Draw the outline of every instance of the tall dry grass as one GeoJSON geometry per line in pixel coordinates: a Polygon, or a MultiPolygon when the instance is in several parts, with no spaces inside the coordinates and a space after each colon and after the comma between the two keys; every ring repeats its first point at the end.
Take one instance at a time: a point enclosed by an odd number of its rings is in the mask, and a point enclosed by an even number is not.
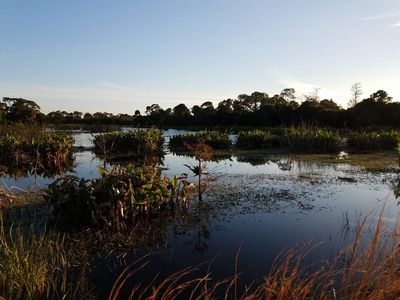
{"type": "Polygon", "coordinates": [[[248,300],[257,299],[285,300],[332,299],[365,299],[369,300],[384,299],[400,299],[400,266],[398,241],[398,220],[393,229],[388,232],[384,216],[385,206],[383,206],[376,224],[374,233],[369,240],[365,236],[368,223],[371,219],[371,213],[366,216],[358,229],[354,243],[344,249],[335,258],[310,264],[304,264],[309,254],[320,244],[314,245],[308,244],[298,248],[293,248],[283,251],[276,257],[268,274],[264,276],[263,283],[256,286],[253,284],[240,288],[244,292],[238,293],[239,277],[237,264],[239,252],[236,257],[235,268],[235,274],[230,278],[220,281],[213,281],[210,271],[204,276],[191,279],[194,272],[198,271],[198,267],[188,268],[173,274],[163,280],[158,281],[158,275],[150,284],[137,283],[132,287],[128,286],[128,279],[146,264],[139,261],[127,267],[117,280],[111,293],[109,299],[119,299],[122,289],[130,289],[129,299],[194,299],[198,300],[219,299],[244,299],[248,300]],[[184,292],[186,298],[181,298],[184,292]]]}

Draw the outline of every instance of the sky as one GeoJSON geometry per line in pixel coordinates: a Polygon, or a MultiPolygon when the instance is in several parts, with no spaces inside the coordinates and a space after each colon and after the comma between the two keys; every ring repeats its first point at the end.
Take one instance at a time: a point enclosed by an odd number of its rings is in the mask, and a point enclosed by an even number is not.
{"type": "Polygon", "coordinates": [[[294,88],[299,98],[316,90],[321,98],[331,98],[345,109],[351,96],[350,87],[357,82],[362,83],[363,99],[382,88],[396,101],[400,101],[400,0],[240,0],[108,0],[63,1],[1,0],[0,5],[0,97],[16,97],[35,101],[44,113],[58,110],[67,111],[123,113],[132,114],[138,109],[143,115],[147,105],[158,104],[166,110],[184,102],[189,108],[211,100],[215,105],[228,98],[236,99],[239,94],[250,94],[255,91],[265,92],[272,96],[285,88],[294,88]]]}

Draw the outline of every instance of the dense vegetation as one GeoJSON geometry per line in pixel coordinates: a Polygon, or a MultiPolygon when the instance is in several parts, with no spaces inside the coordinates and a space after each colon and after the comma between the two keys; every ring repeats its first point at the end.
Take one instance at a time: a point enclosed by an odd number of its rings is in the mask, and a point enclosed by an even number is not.
{"type": "Polygon", "coordinates": [[[54,207],[53,214],[58,224],[64,227],[103,226],[122,228],[124,219],[132,221],[141,214],[155,213],[167,206],[173,207],[178,204],[186,205],[186,185],[181,183],[181,178],[175,176],[171,179],[162,176],[163,169],[153,166],[136,167],[132,165],[116,167],[110,171],[99,167],[100,179],[87,180],[73,176],[62,176],[47,187],[43,192],[43,196],[47,203],[54,207]]]}
{"type": "Polygon", "coordinates": [[[207,101],[200,105],[195,105],[190,109],[182,103],[172,108],[163,109],[157,104],[153,104],[147,107],[143,116],[138,109],[132,114],[121,114],[115,115],[106,112],[86,113],[79,112],[53,111],[46,115],[40,112],[40,107],[33,101],[20,98],[4,98],[0,106],[0,123],[36,123],[41,124],[45,123],[54,124],[122,125],[172,127],[252,126],[256,127],[297,126],[301,124],[338,128],[377,127],[387,126],[400,127],[400,102],[393,102],[387,92],[379,90],[361,101],[361,94],[360,85],[355,85],[356,89],[352,91],[352,98],[347,109],[341,107],[331,99],[320,99],[317,93],[296,98],[294,89],[289,88],[285,89],[279,94],[272,96],[262,92],[254,92],[250,95],[242,94],[235,99],[222,100],[215,108],[212,102],[207,101]]]}
{"type": "Polygon", "coordinates": [[[59,173],[69,169],[72,165],[72,155],[74,150],[73,141],[71,134],[64,132],[46,132],[38,127],[21,124],[15,124],[1,127],[0,138],[0,165],[7,169],[7,173],[11,174],[15,173],[26,172],[33,170],[36,174],[49,175],[53,173],[59,173]]]}
{"type": "Polygon", "coordinates": [[[152,129],[147,130],[133,130],[126,132],[117,131],[102,133],[94,137],[94,145],[97,152],[114,155],[124,153],[149,154],[162,153],[163,149],[164,139],[162,130],[152,129]]]}

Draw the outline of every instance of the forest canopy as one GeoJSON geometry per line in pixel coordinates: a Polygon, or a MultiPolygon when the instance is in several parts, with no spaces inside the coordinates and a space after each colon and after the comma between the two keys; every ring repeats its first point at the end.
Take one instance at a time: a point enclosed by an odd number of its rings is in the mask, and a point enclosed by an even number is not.
{"type": "Polygon", "coordinates": [[[87,113],[79,112],[53,111],[45,115],[40,110],[40,106],[34,101],[21,98],[14,98],[4,97],[0,105],[0,122],[4,124],[8,123],[45,124],[72,124],[123,125],[169,127],[201,127],[224,126],[251,126],[255,127],[296,126],[300,124],[310,124],[318,126],[327,126],[339,128],[348,127],[383,126],[400,127],[400,103],[393,100],[386,91],[380,90],[361,100],[362,91],[360,82],[351,87],[352,96],[346,110],[331,99],[320,99],[316,88],[314,93],[297,98],[293,88],[285,88],[281,93],[271,96],[266,93],[256,91],[249,95],[245,94],[238,95],[236,99],[224,99],[215,106],[210,100],[189,108],[183,102],[174,107],[164,109],[158,103],[147,106],[143,116],[138,109],[132,107],[133,114],[114,114],[105,112],[87,113]]]}

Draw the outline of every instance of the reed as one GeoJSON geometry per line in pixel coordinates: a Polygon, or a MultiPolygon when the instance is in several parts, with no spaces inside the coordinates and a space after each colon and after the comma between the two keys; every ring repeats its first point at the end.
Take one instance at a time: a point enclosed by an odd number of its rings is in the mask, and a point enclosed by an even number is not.
{"type": "Polygon", "coordinates": [[[316,128],[302,126],[297,128],[287,128],[285,132],[285,145],[291,149],[296,151],[317,152],[336,152],[339,150],[339,146],[342,139],[337,131],[334,132],[328,129],[316,128]]]}
{"type": "MultiPolygon", "coordinates": [[[[340,299],[365,299],[369,300],[382,299],[400,299],[400,278],[399,271],[400,267],[398,241],[398,221],[390,233],[386,234],[384,211],[383,205],[376,225],[374,234],[364,246],[362,246],[365,240],[364,231],[371,214],[367,215],[359,226],[354,243],[340,252],[337,256],[332,259],[309,264],[304,263],[315,248],[319,246],[309,244],[283,251],[276,257],[268,274],[264,276],[264,282],[257,286],[253,284],[242,288],[242,294],[238,293],[239,276],[237,272],[238,252],[235,262],[235,274],[230,278],[217,282],[213,281],[208,271],[206,275],[184,280],[186,276],[198,271],[198,267],[186,269],[171,275],[164,280],[158,281],[158,277],[148,285],[137,284],[130,288],[130,294],[129,299],[175,299],[182,293],[186,292],[186,299],[268,299],[275,300],[340,299]]],[[[130,265],[121,275],[116,282],[109,299],[117,299],[121,290],[129,288],[127,279],[139,269],[130,270],[130,265]]]]}
{"type": "Polygon", "coordinates": [[[170,148],[186,148],[185,144],[193,145],[199,142],[200,139],[203,143],[209,146],[213,149],[217,150],[226,149],[230,149],[231,145],[231,142],[229,138],[229,134],[225,132],[211,131],[203,131],[205,132],[189,133],[178,135],[172,136],[169,143],[170,148]]]}
{"type": "Polygon", "coordinates": [[[85,264],[79,266],[67,249],[71,249],[71,245],[68,245],[63,235],[56,234],[49,232],[36,235],[32,232],[28,234],[24,234],[18,229],[6,232],[1,217],[0,240],[0,295],[4,299],[86,299],[93,298],[92,292],[86,280],[86,268],[85,264]]]}
{"type": "Polygon", "coordinates": [[[147,154],[162,153],[164,142],[163,131],[152,128],[153,129],[143,130],[136,129],[125,132],[118,131],[102,133],[98,135],[94,136],[95,151],[104,155],[105,157],[114,155],[131,153],[136,154],[147,154]]]}
{"type": "Polygon", "coordinates": [[[354,150],[360,151],[371,150],[394,150],[397,146],[400,141],[400,132],[396,131],[382,131],[380,132],[367,132],[359,133],[355,132],[350,134],[347,141],[348,147],[354,150]]]}
{"type": "Polygon", "coordinates": [[[274,147],[280,147],[281,143],[280,138],[276,135],[271,134],[269,131],[255,130],[250,131],[242,131],[238,134],[235,146],[242,149],[268,149],[274,147]]]}

